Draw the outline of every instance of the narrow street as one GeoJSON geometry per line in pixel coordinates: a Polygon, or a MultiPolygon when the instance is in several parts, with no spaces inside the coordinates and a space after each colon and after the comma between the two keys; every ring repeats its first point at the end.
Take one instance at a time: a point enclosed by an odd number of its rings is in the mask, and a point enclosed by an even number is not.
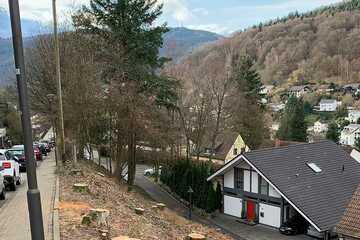
{"type": "MultiPolygon", "coordinates": [[[[15,192],[7,192],[5,201],[0,201],[0,240],[24,240],[31,239],[27,201],[27,186],[26,173],[22,173],[22,182],[15,192]]],[[[53,151],[49,156],[45,157],[43,162],[39,163],[37,170],[38,183],[41,194],[43,218],[45,234],[46,240],[52,239],[51,234],[52,219],[51,215],[56,177],[55,176],[55,163],[53,151]]]]}

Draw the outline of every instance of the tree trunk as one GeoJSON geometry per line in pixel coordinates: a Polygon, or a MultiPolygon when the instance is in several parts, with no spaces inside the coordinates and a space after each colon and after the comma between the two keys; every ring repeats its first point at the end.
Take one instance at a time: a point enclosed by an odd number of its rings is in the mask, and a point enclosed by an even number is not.
{"type": "Polygon", "coordinates": [[[129,135],[128,138],[128,184],[129,186],[133,186],[134,184],[136,169],[136,140],[135,127],[133,121],[130,121],[129,135]]]}

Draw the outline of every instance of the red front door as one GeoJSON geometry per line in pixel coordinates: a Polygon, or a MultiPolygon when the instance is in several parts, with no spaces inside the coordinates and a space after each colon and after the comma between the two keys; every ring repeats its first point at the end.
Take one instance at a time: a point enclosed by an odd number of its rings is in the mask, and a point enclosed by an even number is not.
{"type": "Polygon", "coordinates": [[[252,201],[247,201],[247,219],[250,223],[251,222],[255,221],[256,217],[256,203],[252,201]]]}

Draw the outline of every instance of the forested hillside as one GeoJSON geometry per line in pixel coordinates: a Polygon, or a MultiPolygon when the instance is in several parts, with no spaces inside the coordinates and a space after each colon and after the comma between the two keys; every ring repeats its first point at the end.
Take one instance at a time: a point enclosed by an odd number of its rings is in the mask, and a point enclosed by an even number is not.
{"type": "Polygon", "coordinates": [[[219,56],[218,52],[225,47],[239,54],[248,54],[257,60],[257,68],[260,72],[264,83],[285,84],[283,83],[300,84],[310,82],[315,83],[336,82],[341,83],[360,82],[360,0],[353,0],[336,5],[315,10],[306,14],[293,13],[286,17],[268,22],[237,33],[225,41],[222,41],[197,51],[181,63],[193,70],[202,66],[197,60],[202,59],[210,63],[219,56]]]}

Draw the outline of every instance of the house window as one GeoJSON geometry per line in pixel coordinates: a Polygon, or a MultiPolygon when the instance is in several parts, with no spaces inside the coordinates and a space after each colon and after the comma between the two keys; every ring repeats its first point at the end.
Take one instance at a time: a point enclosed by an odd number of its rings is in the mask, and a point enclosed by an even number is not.
{"type": "Polygon", "coordinates": [[[243,190],[244,188],[244,170],[239,168],[235,168],[235,187],[238,189],[243,190]]]}
{"type": "Polygon", "coordinates": [[[268,184],[264,178],[260,177],[260,194],[264,195],[268,195],[268,188],[269,188],[268,184]]]}
{"type": "Polygon", "coordinates": [[[234,148],[233,153],[233,155],[238,155],[238,149],[236,148],[234,148]]]}

